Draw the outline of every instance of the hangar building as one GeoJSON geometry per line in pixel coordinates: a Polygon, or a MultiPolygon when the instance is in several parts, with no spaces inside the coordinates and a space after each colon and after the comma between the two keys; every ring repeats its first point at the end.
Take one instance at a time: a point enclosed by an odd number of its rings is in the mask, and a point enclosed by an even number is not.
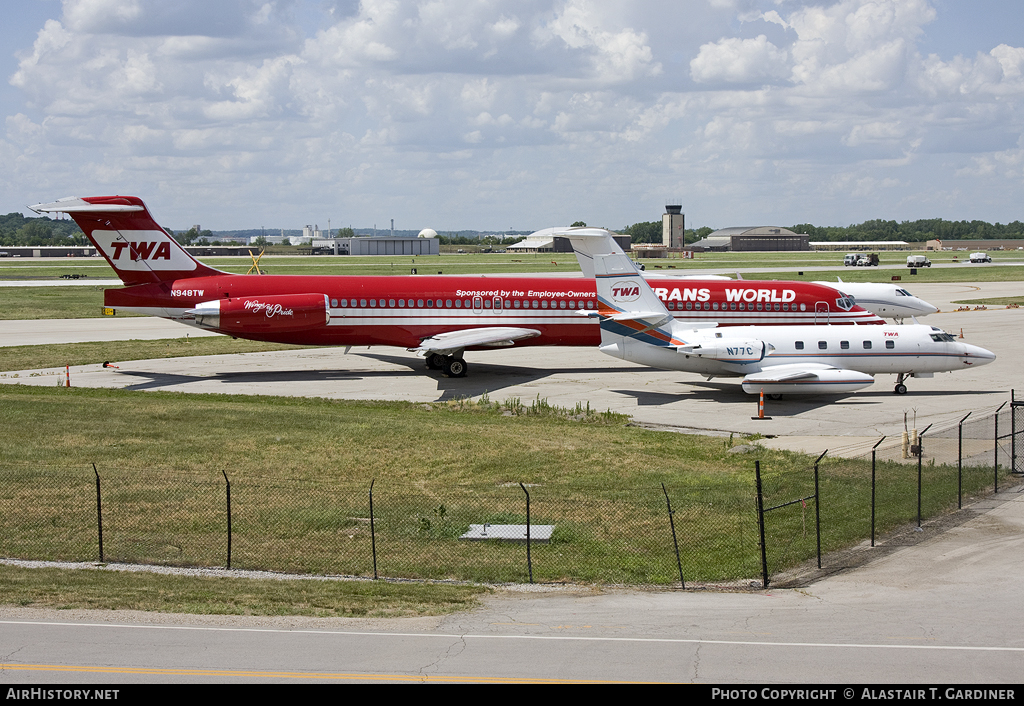
{"type": "Polygon", "coordinates": [[[712,251],[810,251],[809,235],[796,233],[786,228],[767,226],[757,227],[734,227],[721,229],[712,233],[705,238],[687,247],[697,252],[712,251]]]}

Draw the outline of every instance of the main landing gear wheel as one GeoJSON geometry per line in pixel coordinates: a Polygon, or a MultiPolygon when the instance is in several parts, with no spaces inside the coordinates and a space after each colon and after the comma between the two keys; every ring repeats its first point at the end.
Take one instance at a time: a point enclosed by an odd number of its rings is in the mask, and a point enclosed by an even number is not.
{"type": "Polygon", "coordinates": [[[897,377],[896,384],[894,389],[894,393],[898,395],[906,394],[907,388],[904,383],[905,377],[905,373],[899,373],[897,377]]]}
{"type": "Polygon", "coordinates": [[[428,370],[444,370],[445,356],[438,354],[431,354],[426,357],[426,366],[428,370]]]}
{"type": "Polygon", "coordinates": [[[458,378],[465,377],[468,367],[465,361],[459,358],[451,358],[445,361],[443,370],[445,375],[452,378],[458,378]]]}
{"type": "Polygon", "coordinates": [[[784,397],[782,393],[769,393],[765,395],[767,396],[766,397],[771,400],[780,400],[784,397]]]}

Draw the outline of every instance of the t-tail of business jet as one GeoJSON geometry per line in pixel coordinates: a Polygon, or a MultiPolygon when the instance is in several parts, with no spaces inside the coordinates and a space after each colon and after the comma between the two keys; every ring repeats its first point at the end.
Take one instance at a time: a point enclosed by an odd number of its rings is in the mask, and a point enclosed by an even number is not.
{"type": "Polygon", "coordinates": [[[588,315],[600,317],[602,353],[652,367],[700,373],[710,378],[722,376],[743,377],[742,389],[749,394],[765,393],[776,397],[785,394],[844,394],[871,386],[877,373],[897,374],[896,394],[906,393],[906,377],[931,377],[936,372],[945,372],[990,363],[995,357],[990,351],[960,342],[938,328],[926,326],[803,326],[695,328],[674,320],[637,269],[611,238],[599,240],[582,235],[568,235],[581,260],[590,262],[597,282],[598,310],[588,315]]]}

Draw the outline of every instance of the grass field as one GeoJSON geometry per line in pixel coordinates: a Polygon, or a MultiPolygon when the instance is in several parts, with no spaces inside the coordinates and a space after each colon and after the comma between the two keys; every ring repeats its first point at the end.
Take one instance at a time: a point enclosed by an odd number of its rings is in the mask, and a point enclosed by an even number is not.
{"type": "Polygon", "coordinates": [[[178,576],[85,570],[24,568],[0,565],[0,593],[5,604],[28,608],[135,610],[212,615],[285,615],[325,617],[398,617],[446,614],[475,607],[478,596],[489,591],[486,587],[427,584],[400,584],[380,582],[297,580],[264,580],[178,576]]]}
{"type": "MultiPolygon", "coordinates": [[[[377,560],[381,575],[490,581],[526,581],[525,553],[521,545],[468,543],[457,539],[472,523],[517,524],[525,522],[524,482],[530,493],[532,523],[556,525],[552,543],[532,548],[536,580],[667,584],[678,580],[662,485],[672,500],[685,575],[692,581],[743,581],[759,575],[753,475],[753,459],[761,460],[769,506],[806,496],[812,484],[807,456],[763,449],[745,455],[728,453],[731,441],[626,427],[625,418],[588,409],[562,410],[513,400],[417,404],[0,386],[0,455],[0,555],[83,561],[97,557],[94,462],[102,479],[106,560],[221,566],[226,560],[224,471],[230,480],[233,509],[233,567],[372,576],[369,491],[373,482],[377,560]]],[[[866,536],[868,466],[863,462],[845,462],[823,481],[823,500],[832,518],[826,529],[826,548],[845,546],[866,536]]],[[[799,505],[770,518],[769,545],[773,571],[813,556],[813,518],[799,505]]],[[[915,485],[906,465],[896,463],[886,472],[878,523],[882,530],[913,518],[915,485]]],[[[926,512],[940,512],[956,501],[946,465],[926,472],[926,512]]],[[[986,472],[968,479],[968,493],[992,481],[986,472]]]]}

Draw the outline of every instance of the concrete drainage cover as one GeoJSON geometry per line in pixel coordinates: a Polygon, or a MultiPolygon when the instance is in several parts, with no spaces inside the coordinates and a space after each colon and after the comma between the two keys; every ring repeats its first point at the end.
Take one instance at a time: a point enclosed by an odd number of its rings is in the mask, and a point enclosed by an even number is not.
{"type": "MultiPolygon", "coordinates": [[[[459,538],[463,540],[475,541],[496,540],[508,542],[525,543],[527,527],[525,524],[517,525],[487,524],[471,524],[468,531],[459,538]]],[[[530,525],[530,542],[549,543],[555,525],[530,525]]]]}

